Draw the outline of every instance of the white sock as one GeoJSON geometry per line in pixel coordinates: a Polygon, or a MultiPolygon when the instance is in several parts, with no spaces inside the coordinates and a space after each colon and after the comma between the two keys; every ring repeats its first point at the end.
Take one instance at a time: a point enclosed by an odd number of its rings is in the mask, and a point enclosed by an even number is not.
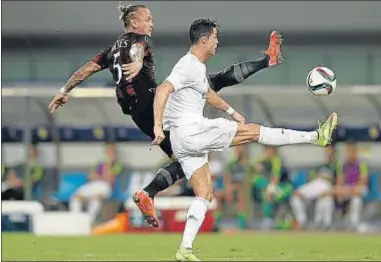
{"type": "Polygon", "coordinates": [[[188,211],[186,224],[183,235],[183,239],[181,245],[181,247],[186,248],[192,248],[192,245],[195,238],[204,220],[207,210],[210,206],[210,202],[208,200],[198,197],[196,197],[193,202],[188,211]]]}
{"type": "Polygon", "coordinates": [[[362,199],[359,197],[354,197],[351,199],[350,206],[350,212],[349,217],[350,215],[350,221],[353,227],[358,225],[360,221],[360,217],[362,210],[362,199]]]}
{"type": "Polygon", "coordinates": [[[322,223],[325,226],[330,226],[332,221],[332,216],[333,212],[334,204],[333,198],[329,196],[316,200],[315,213],[315,223],[318,224],[322,223]]]}
{"type": "Polygon", "coordinates": [[[265,145],[274,146],[278,146],[290,144],[310,143],[314,143],[318,139],[318,135],[317,131],[306,132],[287,129],[277,128],[272,128],[260,126],[260,134],[258,142],[265,145]]]}
{"type": "Polygon", "coordinates": [[[304,225],[307,221],[307,217],[306,213],[305,206],[300,196],[292,196],[290,200],[290,204],[291,206],[296,219],[299,224],[304,225]]]}
{"type": "Polygon", "coordinates": [[[74,197],[72,198],[71,199],[69,204],[69,208],[71,212],[82,212],[82,203],[79,198],[74,197]]]}
{"type": "Polygon", "coordinates": [[[88,213],[90,216],[92,221],[94,221],[96,218],[99,212],[101,207],[101,203],[100,199],[96,198],[94,198],[89,201],[88,209],[88,213]]]}

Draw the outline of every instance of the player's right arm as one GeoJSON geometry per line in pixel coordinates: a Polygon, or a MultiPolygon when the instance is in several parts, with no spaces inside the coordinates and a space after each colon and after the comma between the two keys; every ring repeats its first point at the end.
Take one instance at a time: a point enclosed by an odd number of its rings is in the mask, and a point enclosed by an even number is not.
{"type": "Polygon", "coordinates": [[[60,92],[67,95],[69,92],[85,80],[95,73],[101,71],[103,68],[98,64],[92,61],[89,61],[74,73],[63,87],[60,92]]]}
{"type": "Polygon", "coordinates": [[[71,76],[67,82],[60,90],[58,94],[54,97],[49,106],[50,112],[53,113],[61,106],[62,106],[67,103],[68,99],[68,96],[69,92],[85,80],[95,73],[103,69],[102,68],[102,67],[96,63],[92,61],[89,61],[79,69],[71,76]]]}
{"type": "Polygon", "coordinates": [[[181,60],[176,64],[171,73],[163,83],[157,87],[155,96],[154,101],[154,130],[155,138],[152,144],[159,145],[163,141],[165,137],[163,129],[164,110],[170,94],[185,87],[185,82],[189,79],[189,75],[193,68],[190,65],[189,60],[181,60]]]}
{"type": "Polygon", "coordinates": [[[164,110],[170,94],[171,93],[175,91],[175,87],[174,86],[170,81],[166,80],[160,85],[157,88],[154,100],[154,130],[155,138],[153,142],[153,144],[159,145],[164,140],[165,136],[163,130],[163,126],[164,110]]]}
{"type": "Polygon", "coordinates": [[[102,51],[91,60],[84,65],[79,69],[71,76],[67,82],[60,90],[58,94],[54,97],[49,106],[50,112],[53,113],[60,107],[68,102],[68,96],[69,92],[73,89],[92,75],[106,68],[107,68],[107,54],[110,48],[110,46],[102,51]]]}

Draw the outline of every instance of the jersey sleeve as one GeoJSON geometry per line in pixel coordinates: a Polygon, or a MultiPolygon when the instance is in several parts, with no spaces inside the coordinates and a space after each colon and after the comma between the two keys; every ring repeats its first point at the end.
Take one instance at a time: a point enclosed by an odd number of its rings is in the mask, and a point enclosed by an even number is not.
{"type": "Polygon", "coordinates": [[[179,90],[186,87],[190,87],[191,88],[197,84],[201,75],[200,70],[194,62],[190,57],[184,57],[176,64],[171,73],[167,78],[166,80],[170,82],[174,87],[175,91],[179,90]]]}
{"type": "Polygon", "coordinates": [[[185,87],[186,82],[187,78],[186,70],[183,66],[179,65],[181,66],[175,66],[172,71],[170,75],[167,77],[166,81],[169,81],[173,86],[175,90],[176,91],[181,89],[185,87]]]}
{"type": "Polygon", "coordinates": [[[95,56],[93,57],[92,61],[99,65],[103,69],[107,68],[108,66],[108,54],[110,50],[111,46],[108,47],[104,49],[95,56]]]}

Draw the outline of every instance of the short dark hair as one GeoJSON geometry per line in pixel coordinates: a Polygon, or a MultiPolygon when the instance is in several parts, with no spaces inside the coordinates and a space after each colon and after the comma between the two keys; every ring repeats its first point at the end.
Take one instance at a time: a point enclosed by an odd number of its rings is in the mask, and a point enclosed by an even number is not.
{"type": "Polygon", "coordinates": [[[125,5],[120,4],[118,7],[118,8],[121,13],[120,17],[119,18],[123,23],[124,27],[129,26],[130,21],[132,18],[135,12],[140,8],[147,8],[147,6],[140,4],[124,6],[125,5]]]}
{"type": "Polygon", "coordinates": [[[214,28],[218,29],[218,25],[216,21],[211,19],[206,18],[202,18],[194,21],[191,25],[189,30],[189,34],[190,44],[193,45],[197,43],[202,37],[209,37],[212,33],[214,28]]]}

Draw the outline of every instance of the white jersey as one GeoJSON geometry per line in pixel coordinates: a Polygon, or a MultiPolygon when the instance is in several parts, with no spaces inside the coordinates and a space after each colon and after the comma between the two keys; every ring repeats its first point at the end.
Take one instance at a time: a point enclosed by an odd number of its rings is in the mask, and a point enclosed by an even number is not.
{"type": "Polygon", "coordinates": [[[163,128],[165,130],[169,130],[174,127],[189,125],[198,122],[204,118],[203,113],[206,102],[206,99],[209,87],[209,83],[206,74],[206,65],[199,61],[197,57],[190,53],[188,53],[179,60],[166,80],[170,82],[174,86],[175,92],[171,93],[165,108],[163,128]]]}

